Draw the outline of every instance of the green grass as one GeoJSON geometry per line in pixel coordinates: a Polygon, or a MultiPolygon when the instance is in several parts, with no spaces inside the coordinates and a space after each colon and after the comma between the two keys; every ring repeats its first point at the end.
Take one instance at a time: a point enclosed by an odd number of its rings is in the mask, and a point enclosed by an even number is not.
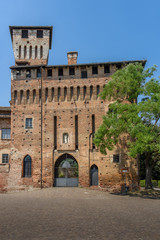
{"type": "MultiPolygon", "coordinates": [[[[159,187],[160,189],[160,180],[152,180],[153,187],[159,187]]],[[[140,180],[140,185],[141,187],[145,187],[145,180],[140,180]]]]}

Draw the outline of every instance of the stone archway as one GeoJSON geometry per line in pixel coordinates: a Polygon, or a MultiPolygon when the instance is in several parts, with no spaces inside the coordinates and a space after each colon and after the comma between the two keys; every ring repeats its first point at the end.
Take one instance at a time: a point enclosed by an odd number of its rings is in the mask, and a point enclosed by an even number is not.
{"type": "Polygon", "coordinates": [[[54,186],[57,187],[77,187],[78,185],[78,164],[75,158],[71,155],[66,153],[59,157],[55,163],[54,176],[55,176],[54,181],[54,186]]]}

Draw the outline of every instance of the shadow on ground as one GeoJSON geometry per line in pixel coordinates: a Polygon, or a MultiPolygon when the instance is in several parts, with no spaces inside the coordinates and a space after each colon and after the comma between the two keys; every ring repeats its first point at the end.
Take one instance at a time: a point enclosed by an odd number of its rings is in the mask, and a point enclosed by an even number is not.
{"type": "Polygon", "coordinates": [[[121,192],[110,193],[113,195],[128,196],[133,197],[137,197],[147,199],[159,199],[160,201],[160,191],[158,190],[142,190],[138,191],[134,191],[130,192],[131,191],[120,193],[121,192]]]}

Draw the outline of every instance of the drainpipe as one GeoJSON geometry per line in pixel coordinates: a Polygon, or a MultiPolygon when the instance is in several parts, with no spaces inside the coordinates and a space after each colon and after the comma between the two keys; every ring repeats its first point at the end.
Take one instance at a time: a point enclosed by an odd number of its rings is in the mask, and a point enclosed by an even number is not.
{"type": "Polygon", "coordinates": [[[43,177],[42,173],[43,161],[43,105],[42,98],[43,100],[42,95],[42,91],[43,93],[42,88],[42,83],[43,79],[42,74],[43,74],[42,67],[43,66],[40,67],[41,71],[41,190],[43,187],[42,179],[43,177]]]}

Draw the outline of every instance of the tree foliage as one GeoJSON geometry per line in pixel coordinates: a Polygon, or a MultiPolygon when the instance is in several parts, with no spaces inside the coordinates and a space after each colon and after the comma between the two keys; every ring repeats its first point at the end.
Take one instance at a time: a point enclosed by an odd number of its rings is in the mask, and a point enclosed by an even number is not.
{"type": "Polygon", "coordinates": [[[103,122],[96,133],[94,140],[95,145],[97,145],[102,153],[106,154],[107,149],[111,151],[119,141],[119,138],[122,133],[127,133],[130,137],[128,144],[129,153],[133,158],[143,154],[145,156],[146,174],[146,188],[151,188],[152,186],[150,172],[158,160],[160,156],[160,82],[153,77],[156,70],[156,66],[145,70],[141,64],[137,63],[135,64],[130,64],[114,73],[111,80],[106,85],[101,95],[102,99],[106,99],[111,102],[108,108],[108,112],[103,117],[103,122]],[[139,102],[137,100],[139,96],[143,96],[139,102]]]}

